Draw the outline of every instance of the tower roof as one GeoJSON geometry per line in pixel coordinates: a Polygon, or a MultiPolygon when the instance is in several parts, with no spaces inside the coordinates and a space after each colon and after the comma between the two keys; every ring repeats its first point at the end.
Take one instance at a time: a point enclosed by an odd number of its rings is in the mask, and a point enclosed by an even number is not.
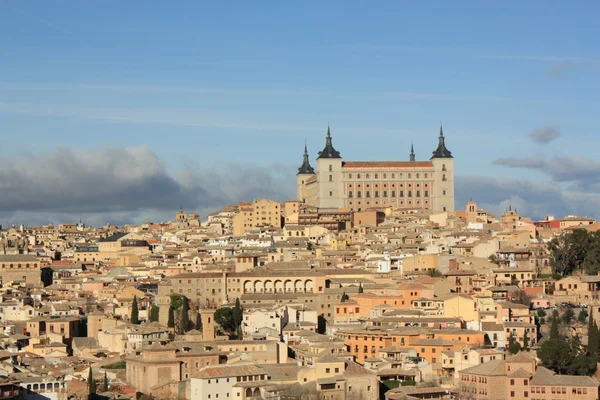
{"type": "Polygon", "coordinates": [[[315,174],[315,172],[309,162],[309,158],[306,143],[305,146],[303,158],[303,162],[301,166],[298,170],[298,171],[297,175],[304,174],[315,174]]]}
{"type": "Polygon", "coordinates": [[[440,126],[440,130],[439,141],[437,149],[433,152],[432,159],[435,158],[453,158],[451,152],[446,148],[445,144],[445,140],[442,126],[440,126]]]}
{"type": "Polygon", "coordinates": [[[409,159],[411,162],[415,162],[415,156],[413,143],[411,141],[411,150],[409,159]]]}
{"type": "Polygon", "coordinates": [[[319,152],[319,157],[318,155],[317,159],[326,158],[336,159],[340,159],[342,158],[340,154],[332,145],[332,140],[329,125],[328,128],[326,139],[326,143],[325,147],[323,151],[319,152]]]}

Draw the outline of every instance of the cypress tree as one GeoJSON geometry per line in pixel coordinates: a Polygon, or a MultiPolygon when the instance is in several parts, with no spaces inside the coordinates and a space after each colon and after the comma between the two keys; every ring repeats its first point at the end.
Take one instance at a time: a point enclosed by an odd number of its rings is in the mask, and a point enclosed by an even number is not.
{"type": "Polygon", "coordinates": [[[175,327],[174,310],[172,306],[169,306],[168,313],[168,321],[167,325],[169,328],[173,328],[175,327]]]}
{"type": "Polygon", "coordinates": [[[341,297],[341,301],[342,303],[347,301],[349,298],[348,296],[344,291],[341,297]]]}
{"type": "Polygon", "coordinates": [[[182,307],[181,316],[181,325],[179,329],[179,333],[182,334],[188,331],[189,325],[189,306],[187,298],[184,298],[182,307]]]}
{"type": "Polygon", "coordinates": [[[109,390],[109,384],[106,371],[105,371],[103,384],[103,388],[102,391],[104,392],[108,392],[109,390]]]}
{"type": "Polygon", "coordinates": [[[138,307],[137,296],[134,296],[132,304],[131,315],[131,323],[134,324],[138,325],[140,323],[139,316],[139,311],[138,307]]]}
{"type": "Polygon", "coordinates": [[[243,319],[243,311],[239,298],[236,298],[235,307],[234,305],[232,316],[234,325],[237,327],[241,326],[243,319]]]}
{"type": "Polygon", "coordinates": [[[551,324],[550,335],[550,339],[558,339],[559,337],[559,328],[558,323],[559,323],[557,315],[554,315],[553,313],[551,324]]]}
{"type": "Polygon", "coordinates": [[[588,323],[588,353],[592,356],[596,358],[598,357],[599,350],[600,344],[600,337],[597,325],[592,315],[590,315],[588,323]]]}
{"type": "Polygon", "coordinates": [[[364,290],[362,286],[362,283],[359,283],[359,287],[358,291],[359,295],[360,293],[364,293],[364,290]]]}
{"type": "Polygon", "coordinates": [[[528,343],[529,339],[528,338],[528,334],[527,330],[525,330],[523,339],[524,345],[523,344],[522,350],[527,350],[528,348],[528,343]]]}
{"type": "Polygon", "coordinates": [[[195,329],[201,331],[202,331],[203,327],[202,322],[202,317],[200,313],[197,313],[196,318],[195,329]]]}
{"type": "Polygon", "coordinates": [[[158,306],[154,305],[151,308],[150,312],[150,316],[149,318],[151,322],[158,322],[159,320],[160,309],[158,306]]]}
{"type": "Polygon", "coordinates": [[[92,367],[90,364],[90,368],[88,378],[88,386],[90,395],[95,395],[97,392],[97,388],[95,379],[93,377],[92,367]]]}

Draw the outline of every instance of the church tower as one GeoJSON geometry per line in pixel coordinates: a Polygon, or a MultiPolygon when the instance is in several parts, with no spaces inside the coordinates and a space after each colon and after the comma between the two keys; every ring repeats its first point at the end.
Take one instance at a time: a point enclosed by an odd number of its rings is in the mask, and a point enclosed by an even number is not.
{"type": "Polygon", "coordinates": [[[297,196],[298,200],[302,203],[306,203],[308,195],[306,188],[306,183],[307,179],[313,176],[315,172],[309,162],[309,157],[306,144],[305,145],[303,158],[303,162],[301,166],[298,170],[297,177],[297,196]]]}
{"type": "Polygon", "coordinates": [[[326,137],[326,144],[324,148],[319,154],[317,161],[318,208],[338,208],[343,207],[343,187],[342,158],[339,152],[335,150],[332,144],[332,139],[329,126],[326,137]]]}
{"type": "Polygon", "coordinates": [[[454,201],[454,160],[450,151],[446,148],[444,135],[442,126],[440,126],[440,132],[438,140],[438,146],[431,158],[434,167],[435,175],[433,192],[434,196],[433,212],[455,212],[454,201]]]}

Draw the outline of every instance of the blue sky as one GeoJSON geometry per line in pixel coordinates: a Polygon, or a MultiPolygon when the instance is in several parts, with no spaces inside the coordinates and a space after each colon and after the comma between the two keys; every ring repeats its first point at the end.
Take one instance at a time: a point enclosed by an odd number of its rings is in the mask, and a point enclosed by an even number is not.
{"type": "MultiPolygon", "coordinates": [[[[457,187],[457,208],[466,198],[481,195],[483,205],[498,210],[511,200],[538,218],[548,213],[595,213],[594,209],[576,208],[597,200],[600,184],[590,186],[586,179],[595,175],[599,139],[596,116],[600,106],[598,2],[571,3],[546,1],[510,2],[251,2],[33,1],[0,2],[0,132],[4,142],[0,149],[5,172],[0,175],[0,186],[15,191],[38,181],[30,163],[48,173],[66,151],[79,160],[97,157],[105,148],[139,150],[156,161],[156,172],[188,192],[157,204],[121,207],[116,199],[129,195],[125,187],[113,188],[115,204],[87,209],[72,182],[97,182],[75,173],[82,170],[76,163],[62,172],[60,190],[49,185],[43,195],[53,197],[53,190],[81,199],[65,208],[34,203],[0,202],[0,222],[15,223],[20,218],[36,223],[88,213],[94,222],[135,222],[141,218],[162,217],[184,202],[188,208],[207,211],[235,199],[234,195],[287,197],[294,192],[287,184],[300,162],[305,139],[313,160],[323,141],[328,122],[337,148],[347,160],[405,160],[413,140],[418,158],[429,158],[442,122],[449,146],[456,158],[457,177],[466,177],[457,187]],[[238,170],[267,169],[278,169],[270,184],[256,184],[241,194],[219,186],[239,179],[238,170]],[[560,135],[546,144],[532,141],[528,133],[548,126],[560,135]],[[227,193],[208,202],[194,199],[216,189],[205,182],[212,176],[220,177],[213,185],[227,193]],[[547,198],[549,189],[556,199],[540,208],[527,185],[542,189],[537,195],[547,198]],[[569,195],[580,194],[573,205],[569,195]],[[499,185],[489,189],[490,178],[499,185]]],[[[127,164],[129,170],[143,168],[143,164],[127,164]]],[[[153,194],[140,189],[142,199],[153,194]]]]}

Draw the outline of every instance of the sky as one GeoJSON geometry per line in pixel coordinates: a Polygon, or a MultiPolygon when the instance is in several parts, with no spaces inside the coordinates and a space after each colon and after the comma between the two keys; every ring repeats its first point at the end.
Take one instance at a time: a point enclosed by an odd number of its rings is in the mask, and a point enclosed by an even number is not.
{"type": "Polygon", "coordinates": [[[436,146],[439,127],[443,124],[447,145],[455,157],[457,209],[471,198],[490,211],[500,213],[510,205],[534,219],[575,214],[600,218],[600,176],[598,114],[600,107],[600,26],[596,23],[600,5],[597,1],[418,2],[398,1],[259,2],[43,1],[0,1],[0,224],[79,222],[95,225],[169,220],[180,207],[205,214],[229,204],[261,197],[283,200],[295,198],[295,176],[306,141],[313,164],[329,124],[335,146],[346,160],[407,160],[412,141],[418,159],[428,159],[436,146]]]}

